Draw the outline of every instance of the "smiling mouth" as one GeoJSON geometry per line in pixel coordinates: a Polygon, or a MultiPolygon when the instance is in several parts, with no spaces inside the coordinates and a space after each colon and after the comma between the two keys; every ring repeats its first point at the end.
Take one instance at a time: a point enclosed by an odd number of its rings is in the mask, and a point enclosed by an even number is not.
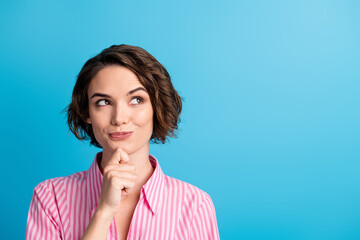
{"type": "Polygon", "coordinates": [[[109,134],[110,138],[114,140],[122,140],[126,139],[131,136],[133,132],[131,131],[125,131],[121,132],[117,132],[109,134]]]}

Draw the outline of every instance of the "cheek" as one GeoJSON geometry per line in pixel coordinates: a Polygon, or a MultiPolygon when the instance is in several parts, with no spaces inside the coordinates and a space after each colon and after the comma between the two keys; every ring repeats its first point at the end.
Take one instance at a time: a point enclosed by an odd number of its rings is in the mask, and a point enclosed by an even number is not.
{"type": "Polygon", "coordinates": [[[145,108],[140,111],[135,111],[133,115],[133,122],[139,125],[143,125],[152,124],[153,118],[153,112],[152,108],[145,108]]]}
{"type": "Polygon", "coordinates": [[[92,125],[94,132],[96,131],[100,131],[105,125],[106,127],[106,120],[107,120],[105,115],[103,113],[100,117],[99,114],[94,113],[91,117],[92,125]]]}

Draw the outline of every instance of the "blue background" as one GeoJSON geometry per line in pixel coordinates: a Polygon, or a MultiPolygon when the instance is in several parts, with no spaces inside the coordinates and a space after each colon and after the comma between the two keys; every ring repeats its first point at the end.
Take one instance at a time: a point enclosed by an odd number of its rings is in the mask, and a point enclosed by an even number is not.
{"type": "Polygon", "coordinates": [[[172,77],[174,86],[185,99],[179,137],[164,145],[151,145],[150,152],[158,158],[166,174],[193,184],[209,193],[215,205],[221,239],[360,239],[360,153],[359,149],[360,139],[360,46],[360,2],[343,0],[258,1],[76,1],[17,0],[0,2],[1,131],[1,196],[2,216],[0,220],[0,239],[24,239],[27,215],[33,188],[40,182],[49,178],[68,175],[88,168],[99,149],[77,140],[67,129],[65,114],[59,113],[69,103],[76,77],[85,61],[110,45],[124,43],[143,47],[156,57],[168,70],[172,77]]]}

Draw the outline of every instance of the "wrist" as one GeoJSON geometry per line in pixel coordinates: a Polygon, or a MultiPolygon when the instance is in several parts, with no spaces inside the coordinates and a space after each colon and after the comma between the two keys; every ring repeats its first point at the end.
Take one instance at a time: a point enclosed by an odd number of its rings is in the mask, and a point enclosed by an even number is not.
{"type": "Polygon", "coordinates": [[[99,218],[104,219],[102,220],[111,219],[114,217],[115,213],[109,209],[105,207],[101,206],[98,206],[96,209],[95,213],[93,214],[95,215],[99,218]]]}

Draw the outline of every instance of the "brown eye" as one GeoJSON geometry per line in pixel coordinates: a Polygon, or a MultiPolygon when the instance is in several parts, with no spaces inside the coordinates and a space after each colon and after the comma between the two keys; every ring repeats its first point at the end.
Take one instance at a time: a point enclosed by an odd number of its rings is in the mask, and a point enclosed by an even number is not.
{"type": "Polygon", "coordinates": [[[144,101],[143,98],[139,97],[134,97],[133,99],[132,97],[131,103],[137,105],[143,102],[144,101]]]}
{"type": "Polygon", "coordinates": [[[102,106],[109,105],[105,103],[109,103],[109,101],[105,99],[102,99],[98,101],[97,100],[96,105],[102,106]]]}

